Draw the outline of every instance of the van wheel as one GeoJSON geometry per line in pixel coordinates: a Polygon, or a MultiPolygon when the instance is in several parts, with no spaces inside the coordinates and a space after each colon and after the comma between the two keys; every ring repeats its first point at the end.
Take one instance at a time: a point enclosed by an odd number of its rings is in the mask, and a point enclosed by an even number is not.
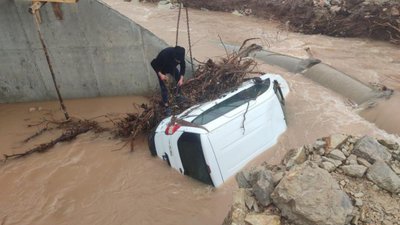
{"type": "Polygon", "coordinates": [[[154,140],[156,132],[155,133],[156,128],[156,127],[152,129],[148,135],[148,144],[149,150],[151,154],[153,157],[157,156],[157,150],[156,152],[155,142],[154,140]]]}

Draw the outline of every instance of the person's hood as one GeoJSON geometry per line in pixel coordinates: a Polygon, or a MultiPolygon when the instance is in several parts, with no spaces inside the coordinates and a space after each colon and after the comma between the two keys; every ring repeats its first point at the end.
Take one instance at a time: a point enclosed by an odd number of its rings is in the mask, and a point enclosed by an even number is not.
{"type": "Polygon", "coordinates": [[[183,62],[185,59],[185,48],[184,48],[180,46],[177,46],[173,49],[175,49],[175,58],[181,62],[183,62]]]}

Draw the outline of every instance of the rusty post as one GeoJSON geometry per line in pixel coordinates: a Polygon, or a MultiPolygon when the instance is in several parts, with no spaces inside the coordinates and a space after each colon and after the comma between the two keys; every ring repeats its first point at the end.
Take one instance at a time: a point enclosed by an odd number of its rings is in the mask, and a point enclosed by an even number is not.
{"type": "Polygon", "coordinates": [[[179,27],[181,15],[182,4],[179,2],[179,9],[177,22],[176,37],[176,44],[175,46],[179,45],[178,44],[179,31],[179,27]]]}
{"type": "Polygon", "coordinates": [[[40,41],[43,48],[48,65],[56,91],[59,101],[61,108],[66,120],[69,120],[70,118],[63,101],[62,97],[58,88],[55,76],[53,69],[48,52],[45,42],[44,42],[42,34],[40,28],[39,22],[35,16],[34,17],[33,15],[36,26],[40,41]]]}
{"type": "Polygon", "coordinates": [[[191,62],[192,74],[194,74],[194,67],[192,53],[190,32],[189,19],[188,9],[189,8],[185,7],[186,13],[187,24],[188,40],[189,49],[190,57],[191,62]]]}

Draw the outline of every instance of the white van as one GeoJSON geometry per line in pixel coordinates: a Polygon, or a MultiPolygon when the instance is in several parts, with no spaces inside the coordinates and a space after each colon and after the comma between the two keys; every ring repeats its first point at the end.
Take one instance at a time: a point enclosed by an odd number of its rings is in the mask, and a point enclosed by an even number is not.
{"type": "Polygon", "coordinates": [[[250,161],[276,143],[278,138],[286,129],[286,123],[284,113],[284,99],[289,91],[288,84],[281,76],[273,74],[266,74],[258,78],[246,81],[236,90],[227,94],[216,100],[194,106],[174,118],[169,117],[160,122],[155,131],[149,135],[149,148],[153,156],[158,156],[168,162],[171,167],[183,174],[216,187],[220,185],[234,175],[250,161]]]}

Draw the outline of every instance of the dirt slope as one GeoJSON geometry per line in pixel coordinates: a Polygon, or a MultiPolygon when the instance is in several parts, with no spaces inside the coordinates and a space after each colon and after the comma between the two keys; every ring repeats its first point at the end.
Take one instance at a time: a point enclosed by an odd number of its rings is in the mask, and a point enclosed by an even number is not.
{"type": "Polygon", "coordinates": [[[181,0],[185,5],[189,7],[220,11],[233,11],[235,10],[244,15],[253,15],[259,17],[278,20],[285,24],[291,30],[308,34],[322,34],[341,37],[367,37],[375,39],[389,41],[395,44],[400,44],[400,2],[396,1],[380,0],[288,0],[284,1],[272,0],[217,0],[181,0]]]}

